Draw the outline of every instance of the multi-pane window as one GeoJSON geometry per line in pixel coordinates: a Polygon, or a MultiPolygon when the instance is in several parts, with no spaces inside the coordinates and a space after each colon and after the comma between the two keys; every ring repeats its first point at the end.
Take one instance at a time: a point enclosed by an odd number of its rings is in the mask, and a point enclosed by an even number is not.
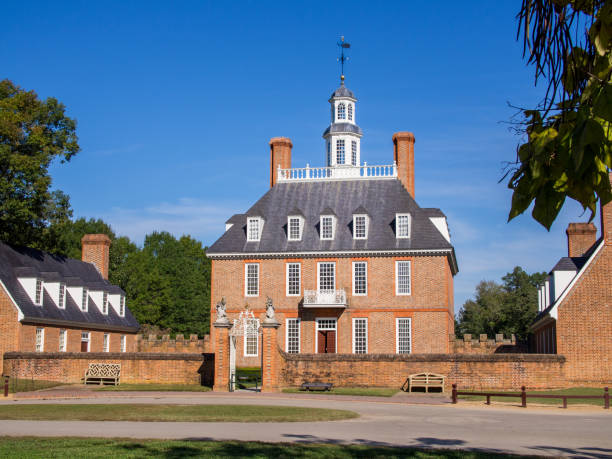
{"type": "Polygon", "coordinates": [[[36,281],[35,294],[35,304],[40,305],[42,304],[42,291],[43,283],[41,279],[37,279],[36,281]]]}
{"type": "Polygon", "coordinates": [[[301,263],[287,263],[287,296],[298,296],[301,291],[301,263]]]}
{"type": "Polygon", "coordinates": [[[364,354],[368,352],[367,325],[367,318],[353,318],[353,353],[364,354]]]}
{"type": "Polygon", "coordinates": [[[102,303],[102,313],[106,315],[107,313],[108,315],[108,294],[107,292],[103,292],[102,303]]]}
{"type": "Polygon", "coordinates": [[[110,342],[110,336],[108,333],[104,333],[103,338],[103,352],[109,352],[110,342]]]}
{"type": "Polygon", "coordinates": [[[36,328],[35,344],[35,348],[36,352],[43,352],[44,348],[44,328],[36,328]]]}
{"type": "Polygon", "coordinates": [[[261,225],[261,220],[258,218],[249,218],[247,222],[247,236],[248,241],[260,241],[261,225]]]}
{"type": "Polygon", "coordinates": [[[319,262],[318,265],[319,276],[318,277],[318,290],[321,292],[327,292],[335,290],[335,262],[319,262]]]}
{"type": "Polygon", "coordinates": [[[353,262],[353,295],[367,295],[367,262],[353,262]]]}
{"type": "Polygon", "coordinates": [[[346,108],[344,103],[340,103],[338,106],[338,119],[342,120],[346,118],[346,112],[345,114],[346,108]]]}
{"type": "Polygon", "coordinates": [[[59,332],[59,352],[66,352],[66,336],[67,331],[65,329],[61,329],[59,332]]]}
{"type": "Polygon", "coordinates": [[[409,353],[411,352],[411,318],[396,318],[396,351],[398,354],[409,353]]]}
{"type": "Polygon", "coordinates": [[[121,295],[120,297],[119,314],[119,315],[123,317],[125,314],[125,296],[121,295]]]}
{"type": "Polygon", "coordinates": [[[296,354],[300,352],[300,318],[290,318],[286,320],[286,353],[294,353],[296,354]]]}
{"type": "Polygon", "coordinates": [[[348,104],[348,120],[351,121],[353,120],[353,108],[352,104],[348,104]]]}
{"type": "Polygon", "coordinates": [[[60,283],[59,285],[58,300],[58,307],[61,308],[65,308],[65,292],[66,288],[65,284],[60,283]]]}
{"type": "Polygon", "coordinates": [[[353,223],[354,227],[353,229],[354,239],[363,239],[367,238],[367,215],[355,215],[353,223]]]}
{"type": "Polygon", "coordinates": [[[320,229],[321,231],[321,239],[325,240],[326,239],[333,239],[333,216],[322,216],[321,219],[320,229]]]}
{"type": "Polygon", "coordinates": [[[351,164],[354,166],[358,165],[357,164],[357,142],[353,140],[352,142],[351,140],[351,164]]]}
{"type": "Polygon", "coordinates": [[[411,275],[411,266],[410,261],[396,261],[396,295],[410,295],[411,291],[410,285],[411,275]]]}
{"type": "Polygon", "coordinates": [[[258,356],[258,333],[259,323],[258,319],[249,319],[247,325],[247,331],[244,337],[244,356],[258,356]]]}
{"type": "Polygon", "coordinates": [[[126,352],[127,348],[127,342],[126,335],[121,335],[120,344],[120,348],[121,352],[126,352]]]}
{"type": "Polygon", "coordinates": [[[327,165],[328,167],[331,166],[331,142],[328,141],[327,144],[327,165]]]}
{"type": "Polygon", "coordinates": [[[317,330],[336,330],[337,326],[337,319],[333,318],[329,318],[331,319],[317,319],[317,330]]]}
{"type": "Polygon", "coordinates": [[[397,214],[396,217],[396,238],[410,238],[410,214],[397,214]]]}
{"type": "Polygon", "coordinates": [[[345,141],[342,139],[337,139],[336,142],[336,163],[339,164],[345,164],[345,141]]]}
{"type": "Polygon", "coordinates": [[[87,311],[88,309],[88,304],[89,292],[87,288],[83,288],[82,292],[82,296],[81,307],[82,311],[87,311]]]}
{"type": "Polygon", "coordinates": [[[295,241],[301,239],[300,228],[300,217],[289,217],[288,222],[288,239],[295,241]]]}
{"type": "Polygon", "coordinates": [[[259,296],[259,263],[247,263],[245,266],[245,296],[259,296]]]}

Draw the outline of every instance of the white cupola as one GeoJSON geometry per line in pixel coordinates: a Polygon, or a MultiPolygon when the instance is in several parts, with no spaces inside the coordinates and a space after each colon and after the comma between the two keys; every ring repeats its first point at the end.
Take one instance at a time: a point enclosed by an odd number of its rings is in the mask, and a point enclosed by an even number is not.
{"type": "Polygon", "coordinates": [[[356,116],[356,99],[352,91],[346,88],[344,84],[344,74],[341,77],[341,86],[333,92],[329,100],[331,107],[331,121],[330,125],[323,134],[323,137],[326,141],[326,165],[329,167],[345,167],[360,166],[360,139],[362,136],[362,132],[355,122],[356,116]]]}

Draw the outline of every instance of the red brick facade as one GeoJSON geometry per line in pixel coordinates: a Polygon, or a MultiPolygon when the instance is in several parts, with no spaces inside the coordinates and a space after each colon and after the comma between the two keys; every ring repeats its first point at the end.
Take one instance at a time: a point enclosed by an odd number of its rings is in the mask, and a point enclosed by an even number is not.
{"type": "Polygon", "coordinates": [[[111,241],[109,237],[105,234],[85,234],[81,240],[82,248],[82,261],[94,264],[104,279],[108,279],[109,263],[109,253],[111,241]]]}

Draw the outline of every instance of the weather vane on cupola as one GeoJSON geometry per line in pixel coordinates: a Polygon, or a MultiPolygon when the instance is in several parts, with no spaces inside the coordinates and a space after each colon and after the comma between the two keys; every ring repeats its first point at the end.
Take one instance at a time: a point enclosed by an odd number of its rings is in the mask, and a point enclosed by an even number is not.
{"type": "Polygon", "coordinates": [[[341,41],[337,43],[337,44],[341,51],[340,57],[336,60],[341,63],[341,84],[344,84],[344,66],[345,62],[349,60],[349,56],[345,56],[344,50],[345,52],[345,49],[349,49],[351,45],[348,43],[344,41],[344,36],[341,36],[341,41]]]}

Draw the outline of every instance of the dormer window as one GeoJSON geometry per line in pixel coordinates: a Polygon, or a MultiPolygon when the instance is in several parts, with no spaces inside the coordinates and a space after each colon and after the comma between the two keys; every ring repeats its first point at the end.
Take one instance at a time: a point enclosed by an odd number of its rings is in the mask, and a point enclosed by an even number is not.
{"type": "Polygon", "coordinates": [[[410,238],[410,233],[411,221],[410,214],[396,214],[396,238],[410,238]]]}
{"type": "Polygon", "coordinates": [[[321,240],[333,240],[334,236],[334,217],[330,215],[321,216],[320,228],[321,232],[320,235],[321,240]]]}
{"type": "Polygon", "coordinates": [[[263,224],[263,220],[259,217],[252,217],[247,219],[247,241],[260,241],[261,235],[263,224]]]}
{"type": "Polygon", "coordinates": [[[352,104],[348,104],[348,120],[351,121],[353,120],[353,108],[352,104]]]}
{"type": "Polygon", "coordinates": [[[43,291],[43,281],[40,279],[36,279],[35,290],[35,299],[34,303],[37,305],[42,305],[43,291]]]}
{"type": "Polygon", "coordinates": [[[346,114],[345,112],[346,108],[344,103],[340,103],[338,106],[338,118],[339,120],[343,120],[346,118],[346,114]]]}
{"type": "Polygon", "coordinates": [[[125,315],[125,296],[121,295],[120,298],[119,311],[119,315],[122,317],[126,316],[125,315]]]}
{"type": "Polygon", "coordinates": [[[58,295],[58,307],[64,309],[66,305],[66,288],[65,284],[61,283],[59,284],[58,295]]]}
{"type": "Polygon", "coordinates": [[[336,142],[336,163],[339,164],[345,164],[345,140],[341,139],[337,139],[336,142]]]}
{"type": "Polygon", "coordinates": [[[88,306],[89,292],[87,288],[85,286],[82,290],[81,310],[86,312],[87,310],[88,312],[88,306]]]}
{"type": "Polygon", "coordinates": [[[368,219],[367,215],[353,215],[353,233],[354,239],[366,239],[368,230],[368,219]]]}
{"type": "Polygon", "coordinates": [[[106,315],[108,314],[108,294],[107,292],[103,292],[102,301],[102,312],[105,316],[106,315]]]}
{"type": "Polygon", "coordinates": [[[293,241],[297,241],[301,240],[302,234],[301,235],[302,229],[302,219],[298,216],[289,216],[288,219],[288,240],[293,241]]]}

